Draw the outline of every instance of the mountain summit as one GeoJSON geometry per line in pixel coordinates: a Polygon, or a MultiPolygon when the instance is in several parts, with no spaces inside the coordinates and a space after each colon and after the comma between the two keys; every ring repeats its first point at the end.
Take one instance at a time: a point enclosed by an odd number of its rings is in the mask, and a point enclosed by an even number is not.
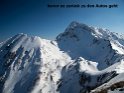
{"type": "Polygon", "coordinates": [[[123,93],[124,91],[124,68],[123,70],[124,64],[124,36],[117,33],[111,32],[109,30],[90,26],[76,22],[72,22],[66,29],[63,33],[59,34],[54,41],[50,40],[43,39],[39,37],[35,36],[34,37],[30,37],[25,34],[18,34],[1,43],[0,44],[0,93],[123,93]]]}
{"type": "Polygon", "coordinates": [[[88,26],[89,25],[81,24],[76,22],[72,22],[67,28],[64,33],[62,33],[58,36],[57,37],[57,42],[59,46],[59,47],[62,51],[66,51],[69,55],[73,59],[80,57],[82,57],[88,60],[97,62],[98,63],[98,67],[96,67],[100,70],[104,69],[112,64],[114,64],[116,60],[120,55],[124,54],[124,46],[123,48],[124,41],[124,37],[120,36],[117,34],[113,33],[108,30],[100,28],[96,28],[88,26]]]}

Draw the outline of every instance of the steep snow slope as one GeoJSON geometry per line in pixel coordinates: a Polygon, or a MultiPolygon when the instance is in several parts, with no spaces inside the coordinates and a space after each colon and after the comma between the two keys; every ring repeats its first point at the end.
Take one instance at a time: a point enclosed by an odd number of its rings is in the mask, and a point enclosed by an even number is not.
{"type": "Polygon", "coordinates": [[[68,61],[71,59],[61,52],[59,50],[56,46],[55,42],[50,42],[52,41],[42,39],[39,37],[28,37],[27,35],[21,34],[19,34],[11,38],[7,41],[5,43],[0,49],[0,89],[0,93],[25,93],[30,92],[37,93],[40,91],[44,93],[48,93],[48,91],[52,91],[50,92],[55,93],[56,89],[56,83],[57,81],[60,77],[61,70],[63,66],[64,66],[66,62],[70,62],[68,61]],[[35,86],[36,84],[36,88],[35,86]]]}
{"type": "Polygon", "coordinates": [[[35,36],[36,37],[30,37],[24,34],[18,34],[12,37],[5,41],[0,43],[0,93],[91,93],[96,93],[102,90],[102,86],[108,93],[115,93],[121,89],[122,91],[123,83],[123,78],[124,68],[123,70],[124,64],[124,39],[123,35],[120,35],[116,33],[111,32],[106,29],[97,28],[76,22],[72,22],[67,28],[64,32],[57,36],[56,40],[54,41],[43,39],[39,37],[35,36]],[[122,86],[116,91],[112,91],[110,88],[119,83],[117,82],[121,82],[122,86]]]}
{"type": "Polygon", "coordinates": [[[64,70],[62,71],[64,74],[67,73],[66,75],[61,75],[65,77],[63,77],[60,89],[61,93],[80,93],[78,92],[84,93],[89,92],[96,87],[108,82],[110,80],[118,75],[123,72],[123,63],[122,61],[124,57],[124,52],[123,47],[124,37],[121,35],[114,33],[111,32],[106,29],[97,28],[91,27],[87,25],[78,23],[73,21],[65,31],[66,32],[62,33],[58,36],[56,41],[57,41],[59,47],[62,51],[66,51],[70,57],[74,60],[79,59],[77,58],[83,57],[86,63],[82,62],[81,60],[78,62],[76,61],[72,63],[74,65],[68,66],[71,68],[66,68],[67,71],[64,72],[64,70]],[[90,64],[94,64],[91,66],[97,68],[94,70],[90,70],[91,68],[90,64]],[[85,65],[88,64],[87,66],[85,65]],[[69,78],[65,78],[66,77],[67,77],[69,78]],[[118,67],[118,71],[117,69],[118,67]]]}
{"type": "MultiPolygon", "coordinates": [[[[120,55],[124,54],[123,45],[122,47],[123,42],[120,45],[119,41],[117,41],[114,39],[116,35],[113,36],[113,33],[108,32],[108,30],[102,30],[104,29],[90,27],[86,25],[77,23],[78,22],[72,22],[69,26],[64,33],[60,34],[57,38],[57,40],[59,47],[62,51],[67,51],[67,52],[71,57],[73,59],[80,57],[82,57],[88,60],[94,61],[98,63],[98,69],[100,70],[104,69],[109,66],[115,63],[116,57],[117,59],[120,55]]],[[[124,41],[124,39],[120,39],[122,40],[120,41],[124,41]]],[[[120,38],[119,36],[117,39],[120,38]]]]}
{"type": "Polygon", "coordinates": [[[40,38],[37,37],[33,38],[28,38],[27,35],[20,34],[11,38],[7,41],[5,43],[1,48],[0,55],[0,85],[1,87],[0,91],[4,93],[19,93],[26,92],[28,88],[30,88],[33,82],[36,77],[36,76],[39,71],[38,71],[40,67],[38,64],[38,62],[40,59],[40,57],[41,53],[39,52],[40,38]],[[36,41],[38,42],[35,42],[36,41]]]}
{"type": "Polygon", "coordinates": [[[91,91],[91,93],[124,93],[124,77],[123,79],[124,75],[124,71],[123,73],[121,73],[117,76],[113,78],[108,82],[91,91]]]}

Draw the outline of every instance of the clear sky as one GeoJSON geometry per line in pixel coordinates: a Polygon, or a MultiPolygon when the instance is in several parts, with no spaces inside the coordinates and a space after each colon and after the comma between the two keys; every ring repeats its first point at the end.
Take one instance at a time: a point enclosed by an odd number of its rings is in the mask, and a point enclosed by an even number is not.
{"type": "Polygon", "coordinates": [[[24,33],[30,35],[39,36],[43,38],[49,39],[53,39],[60,33],[62,33],[69,24],[70,22],[75,21],[79,21],[80,23],[84,23],[93,26],[107,28],[111,31],[114,32],[124,33],[124,0],[0,0],[0,41],[12,36],[18,33],[24,33]],[[91,4],[118,4],[118,8],[48,8],[47,5],[49,4],[86,4],[84,5],[91,4]]]}

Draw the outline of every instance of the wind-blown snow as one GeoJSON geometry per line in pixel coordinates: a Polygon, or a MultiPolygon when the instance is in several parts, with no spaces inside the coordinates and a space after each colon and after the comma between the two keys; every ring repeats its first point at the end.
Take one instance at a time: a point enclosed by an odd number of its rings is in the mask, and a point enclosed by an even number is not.
{"type": "MultiPolygon", "coordinates": [[[[110,32],[109,30],[90,26],[76,22],[72,22],[66,29],[64,32],[57,36],[56,40],[53,41],[40,38],[36,36],[34,37],[30,37],[25,34],[21,33],[16,35],[1,43],[0,44],[0,93],[87,93],[99,91],[103,88],[102,87],[106,88],[106,86],[110,86],[115,83],[122,81],[124,81],[123,77],[124,69],[124,39],[123,35],[120,35],[116,33],[110,32]]],[[[118,91],[120,90],[115,91],[108,90],[108,93],[122,93],[118,91]]]]}

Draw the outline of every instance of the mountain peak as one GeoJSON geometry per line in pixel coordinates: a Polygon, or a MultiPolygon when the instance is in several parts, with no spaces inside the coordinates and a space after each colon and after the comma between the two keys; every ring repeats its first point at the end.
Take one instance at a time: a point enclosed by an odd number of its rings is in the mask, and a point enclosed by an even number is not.
{"type": "Polygon", "coordinates": [[[68,27],[72,28],[78,26],[80,23],[76,21],[72,21],[69,25],[68,27]]]}
{"type": "MultiPolygon", "coordinates": [[[[112,58],[111,54],[124,54],[123,48],[124,40],[123,38],[121,38],[114,33],[113,33],[106,29],[92,27],[84,24],[79,23],[74,21],[75,22],[70,23],[70,24],[65,31],[58,36],[56,41],[57,41],[59,46],[61,50],[66,51],[71,57],[73,59],[77,58],[81,56],[87,60],[92,60],[90,61],[99,62],[98,69],[104,69],[109,66],[104,62],[107,61],[102,59],[106,58],[104,57],[110,55],[110,56],[107,60],[112,58]],[[104,65],[105,66],[101,65],[101,62],[105,63],[104,65]]],[[[115,60],[114,58],[113,60],[115,60]]]]}
{"type": "Polygon", "coordinates": [[[82,23],[80,23],[76,21],[72,21],[66,29],[65,32],[71,30],[71,29],[80,28],[91,28],[87,25],[82,23]]]}
{"type": "Polygon", "coordinates": [[[73,27],[82,26],[83,27],[84,26],[88,26],[88,25],[81,23],[80,23],[76,21],[72,21],[69,25],[68,27],[73,28],[73,27]]]}
{"type": "Polygon", "coordinates": [[[94,36],[92,37],[107,39],[105,40],[113,39],[117,38],[124,39],[124,37],[121,33],[121,35],[117,33],[113,32],[110,32],[108,29],[104,28],[90,26],[85,24],[74,21],[73,20],[65,30],[64,32],[59,34],[56,38],[56,40],[60,40],[61,38],[61,40],[67,38],[73,38],[71,37],[76,38],[76,37],[80,38],[84,38],[81,36],[85,35],[89,35],[90,37],[94,36]]]}
{"type": "MultiPolygon", "coordinates": [[[[122,75],[124,71],[123,66],[124,68],[124,38],[120,36],[105,29],[93,27],[74,21],[69,24],[64,33],[62,33],[58,36],[56,41],[52,41],[43,39],[37,36],[27,36],[26,34],[20,33],[9,39],[0,45],[0,93],[93,93],[90,91],[104,84],[107,84],[108,88],[105,88],[103,85],[100,90],[104,87],[106,91],[111,88],[114,84],[118,84],[120,79],[124,82],[124,74],[122,75]],[[114,82],[113,85],[111,82],[114,82]]],[[[120,87],[122,88],[124,84],[122,81],[120,87]]],[[[99,92],[92,92],[97,93],[99,92]]],[[[93,90],[96,91],[98,90],[93,90]]]]}
{"type": "MultiPolygon", "coordinates": [[[[92,35],[97,36],[99,36],[99,32],[100,33],[97,28],[92,27],[85,24],[79,23],[75,21],[71,22],[67,28],[66,27],[65,31],[57,36],[57,40],[68,38],[73,38],[71,39],[76,38],[74,39],[79,38],[79,39],[84,37],[83,36],[83,35],[94,36],[92,35]]],[[[100,31],[102,31],[101,29],[100,31]]]]}

